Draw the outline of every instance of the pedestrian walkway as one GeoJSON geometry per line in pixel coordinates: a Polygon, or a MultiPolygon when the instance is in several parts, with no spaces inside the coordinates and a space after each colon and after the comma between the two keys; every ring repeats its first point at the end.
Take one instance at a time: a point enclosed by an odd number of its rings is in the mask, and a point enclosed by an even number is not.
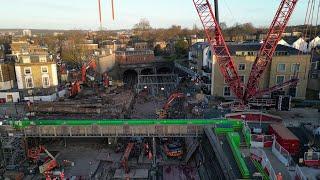
{"type": "Polygon", "coordinates": [[[279,161],[276,156],[272,153],[272,149],[270,148],[268,149],[264,149],[265,152],[275,172],[277,175],[280,171],[281,172],[283,179],[293,179],[293,178],[290,174],[286,166],[279,161]]]}

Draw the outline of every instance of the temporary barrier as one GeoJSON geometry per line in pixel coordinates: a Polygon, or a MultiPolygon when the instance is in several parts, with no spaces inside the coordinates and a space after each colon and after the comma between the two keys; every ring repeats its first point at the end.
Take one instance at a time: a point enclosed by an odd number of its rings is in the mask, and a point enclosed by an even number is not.
{"type": "Polygon", "coordinates": [[[256,148],[271,147],[273,143],[273,136],[271,135],[265,135],[251,134],[251,146],[256,148]]]}

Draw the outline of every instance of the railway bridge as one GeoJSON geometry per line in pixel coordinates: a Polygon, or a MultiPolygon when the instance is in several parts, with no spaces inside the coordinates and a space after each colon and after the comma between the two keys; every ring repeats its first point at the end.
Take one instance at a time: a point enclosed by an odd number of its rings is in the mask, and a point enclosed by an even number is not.
{"type": "Polygon", "coordinates": [[[197,137],[203,134],[203,129],[206,127],[240,128],[244,125],[241,121],[224,119],[213,119],[207,120],[199,119],[187,120],[177,119],[163,120],[155,119],[145,120],[141,119],[137,120],[132,119],[130,120],[37,120],[11,121],[5,122],[1,127],[2,134],[10,134],[13,136],[16,134],[20,136],[29,137],[51,138],[56,137],[131,137],[135,136],[140,137],[197,137]]]}

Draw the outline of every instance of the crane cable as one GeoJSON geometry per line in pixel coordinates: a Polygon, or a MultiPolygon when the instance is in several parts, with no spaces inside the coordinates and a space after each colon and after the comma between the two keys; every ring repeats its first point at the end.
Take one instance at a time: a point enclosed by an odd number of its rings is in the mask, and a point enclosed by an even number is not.
{"type": "MultiPolygon", "coordinates": [[[[311,63],[314,56],[315,50],[317,46],[316,42],[315,41],[315,40],[318,36],[318,28],[319,22],[320,6],[320,0],[319,0],[317,9],[316,20],[315,25],[313,38],[314,42],[311,44],[310,42],[311,49],[310,47],[311,53],[311,63]]],[[[311,68],[313,67],[311,66],[310,66],[311,68]]]]}
{"type": "MultiPolygon", "coordinates": [[[[316,16],[315,21],[315,23],[314,23],[313,23],[314,19],[313,17],[315,12],[314,7],[315,9],[316,4],[316,0],[313,0],[313,7],[311,12],[310,25],[311,27],[309,31],[310,42],[309,43],[309,47],[308,47],[310,51],[311,55],[311,60],[313,59],[314,55],[315,42],[311,42],[314,41],[318,34],[318,29],[320,8],[320,0],[319,0],[317,8],[316,16]],[[313,29],[313,25],[315,24],[315,29],[314,27],[313,29]],[[313,31],[314,30],[314,33],[313,31]],[[311,39],[312,38],[314,39],[311,39]]],[[[307,65],[305,68],[305,74],[304,78],[306,78],[307,73],[306,73],[308,69],[307,65]]],[[[307,33],[306,35],[308,35],[307,33]]]]}
{"type": "MultiPolygon", "coordinates": [[[[312,26],[313,24],[315,4],[316,0],[308,0],[308,4],[307,9],[305,16],[304,25],[305,26],[304,31],[302,37],[302,39],[306,41],[307,44],[307,40],[308,36],[310,39],[312,35],[312,26]]],[[[301,45],[299,45],[299,49],[298,58],[299,69],[294,69],[294,77],[297,78],[298,78],[299,74],[299,71],[302,58],[302,54],[304,54],[303,49],[301,51],[301,45]]],[[[317,16],[317,21],[319,20],[318,16],[319,14],[320,4],[320,0],[319,0],[317,16]]],[[[305,79],[306,79],[307,66],[305,66],[304,80],[305,79]]],[[[309,48],[308,45],[307,48],[309,48]]]]}

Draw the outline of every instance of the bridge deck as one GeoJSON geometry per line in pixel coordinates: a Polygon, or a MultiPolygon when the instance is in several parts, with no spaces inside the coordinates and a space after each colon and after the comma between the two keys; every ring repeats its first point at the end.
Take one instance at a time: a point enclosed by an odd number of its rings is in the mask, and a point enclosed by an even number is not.
{"type": "Polygon", "coordinates": [[[9,121],[4,127],[3,125],[5,131],[22,134],[27,137],[123,137],[140,136],[149,137],[153,136],[160,137],[194,137],[202,134],[204,127],[212,126],[213,127],[242,127],[242,122],[236,120],[220,119],[202,120],[204,119],[184,120],[161,120],[157,119],[151,120],[141,119],[139,120],[38,120],[16,121],[9,121]]]}

